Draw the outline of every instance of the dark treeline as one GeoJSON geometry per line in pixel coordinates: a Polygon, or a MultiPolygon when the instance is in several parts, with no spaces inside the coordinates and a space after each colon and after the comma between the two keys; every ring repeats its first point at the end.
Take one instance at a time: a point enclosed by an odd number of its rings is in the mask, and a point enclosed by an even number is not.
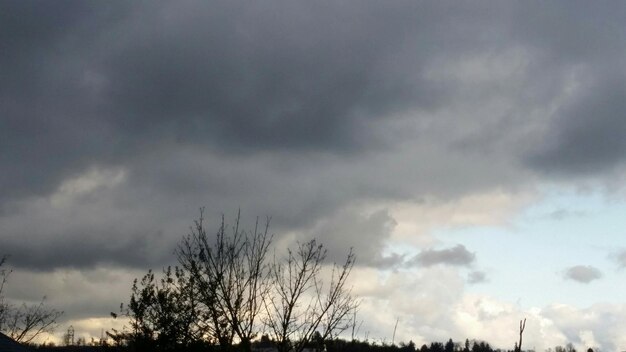
{"type": "MultiPolygon", "coordinates": [[[[467,339],[463,342],[454,342],[451,338],[446,342],[432,342],[418,347],[412,342],[394,345],[371,343],[367,341],[337,339],[323,341],[313,341],[305,346],[304,351],[311,352],[514,352],[515,348],[509,350],[505,349],[493,349],[488,342],[467,339]]],[[[86,346],[33,346],[36,350],[44,352],[125,352],[133,351],[137,349],[130,346],[114,346],[104,341],[95,341],[86,346]]],[[[251,350],[255,352],[268,352],[277,351],[276,344],[265,335],[259,340],[251,343],[251,350]]],[[[226,352],[223,346],[207,343],[179,349],[186,351],[226,352]]],[[[585,352],[576,350],[570,343],[565,346],[556,346],[545,351],[552,352],[585,352]]],[[[239,345],[232,345],[227,350],[236,351],[241,350],[239,345]]],[[[594,352],[590,347],[586,352],[594,352]]],[[[521,351],[526,352],[534,351],[530,349],[521,351]]]]}

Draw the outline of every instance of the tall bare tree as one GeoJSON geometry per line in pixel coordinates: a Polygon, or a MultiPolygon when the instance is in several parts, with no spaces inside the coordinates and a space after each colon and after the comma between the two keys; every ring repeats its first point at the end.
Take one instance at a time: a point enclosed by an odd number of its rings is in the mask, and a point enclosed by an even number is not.
{"type": "Polygon", "coordinates": [[[522,347],[522,343],[523,333],[525,329],[526,322],[526,318],[522,319],[524,320],[520,320],[519,327],[519,344],[516,343],[515,346],[515,352],[521,352],[522,347]]]}
{"type": "Polygon", "coordinates": [[[12,271],[2,267],[6,262],[6,256],[0,257],[0,330],[18,342],[28,343],[44,333],[52,332],[57,325],[57,321],[63,313],[45,306],[45,296],[38,304],[28,305],[25,303],[16,306],[7,301],[3,294],[3,290],[12,271]]]}
{"type": "Polygon", "coordinates": [[[259,333],[261,327],[258,317],[269,289],[268,283],[269,267],[266,260],[272,237],[268,234],[269,219],[260,228],[258,218],[253,231],[245,231],[240,228],[240,213],[238,213],[235,223],[229,232],[223,216],[218,230],[213,241],[207,236],[203,223],[203,213],[201,209],[200,218],[192,229],[190,235],[183,239],[177,250],[178,260],[182,267],[194,277],[196,290],[201,298],[203,310],[201,323],[208,333],[224,346],[230,346],[236,336],[242,349],[249,351],[251,347],[251,342],[259,333]]]}
{"type": "Polygon", "coordinates": [[[300,243],[295,251],[289,250],[287,257],[284,261],[276,258],[272,266],[272,294],[268,295],[265,301],[266,322],[271,336],[276,342],[280,352],[292,351],[299,352],[314,340],[321,342],[335,336],[351,326],[354,313],[358,306],[358,302],[352,297],[350,289],[347,285],[347,279],[354,264],[355,257],[351,250],[342,266],[334,265],[330,281],[325,288],[322,276],[322,269],[326,256],[326,249],[314,240],[304,243],[300,243]]]}

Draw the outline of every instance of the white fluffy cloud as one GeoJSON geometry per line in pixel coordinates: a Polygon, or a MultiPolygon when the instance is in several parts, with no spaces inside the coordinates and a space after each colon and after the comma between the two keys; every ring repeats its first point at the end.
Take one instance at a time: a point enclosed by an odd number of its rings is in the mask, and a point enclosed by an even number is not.
{"type": "Polygon", "coordinates": [[[583,309],[561,304],[523,309],[517,305],[482,294],[469,293],[465,287],[462,272],[455,268],[442,266],[406,271],[398,271],[382,274],[376,270],[363,268],[354,272],[355,293],[363,297],[358,319],[363,321],[359,338],[367,336],[370,340],[390,342],[395,321],[399,320],[395,343],[412,340],[418,344],[434,341],[444,341],[451,337],[454,341],[463,341],[467,338],[482,339],[499,348],[511,349],[519,337],[519,320],[527,319],[524,333],[524,346],[539,351],[572,342],[581,351],[590,347],[605,350],[618,350],[626,345],[626,339],[619,333],[625,328],[626,306],[618,304],[595,305],[583,309]]]}

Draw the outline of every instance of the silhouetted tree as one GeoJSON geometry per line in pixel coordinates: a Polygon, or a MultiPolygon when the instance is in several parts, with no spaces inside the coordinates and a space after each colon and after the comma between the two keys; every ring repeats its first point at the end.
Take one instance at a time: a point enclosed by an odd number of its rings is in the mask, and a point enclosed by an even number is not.
{"type": "Polygon", "coordinates": [[[209,238],[203,225],[202,209],[200,219],[196,221],[190,235],[183,239],[177,250],[178,261],[194,280],[194,289],[200,297],[201,324],[206,333],[224,346],[231,346],[234,336],[237,336],[243,349],[249,352],[252,339],[256,337],[261,329],[257,318],[269,291],[268,283],[269,269],[266,259],[271,239],[268,234],[269,218],[264,227],[259,228],[258,219],[253,232],[247,232],[240,229],[240,214],[238,214],[234,225],[229,233],[223,217],[214,240],[209,238]]]}
{"type": "Polygon", "coordinates": [[[0,331],[6,334],[16,341],[24,343],[29,343],[39,336],[44,333],[52,332],[57,325],[57,320],[63,313],[54,309],[47,308],[45,305],[45,296],[38,304],[32,305],[24,304],[16,306],[7,302],[3,294],[3,290],[12,271],[2,267],[6,262],[7,257],[3,255],[0,259],[0,331]]]}
{"type": "Polygon", "coordinates": [[[484,341],[480,341],[480,342],[475,341],[473,342],[471,351],[474,352],[491,352],[493,351],[490,345],[484,341]]]}
{"type": "Polygon", "coordinates": [[[443,343],[439,342],[432,342],[429,349],[432,352],[443,352],[445,351],[443,343]]]}
{"type": "Polygon", "coordinates": [[[400,343],[400,351],[403,352],[415,352],[416,350],[415,343],[411,340],[407,344],[403,343],[400,343]]]}
{"type": "Polygon", "coordinates": [[[193,297],[188,291],[191,280],[181,269],[168,267],[163,272],[163,276],[158,280],[150,269],[141,280],[134,279],[130,301],[126,307],[122,306],[122,313],[130,319],[130,331],[108,333],[119,344],[127,344],[137,350],[171,351],[188,347],[196,341],[201,333],[195,327],[196,312],[193,297]]]}
{"type": "Polygon", "coordinates": [[[455,346],[453,340],[450,338],[446,343],[444,347],[444,351],[447,352],[454,352],[454,348],[455,346]]]}
{"type": "Polygon", "coordinates": [[[266,323],[270,334],[276,342],[279,352],[286,352],[291,351],[300,352],[311,340],[315,332],[319,333],[319,337],[323,340],[333,337],[351,326],[351,320],[358,305],[357,301],[351,296],[350,290],[346,285],[348,277],[354,264],[355,257],[351,250],[348,254],[346,260],[342,266],[334,266],[331,279],[325,288],[321,273],[322,266],[326,256],[326,249],[314,240],[304,243],[300,243],[295,251],[289,250],[285,263],[276,257],[271,269],[272,279],[272,291],[265,301],[265,308],[267,315],[266,323]]]}

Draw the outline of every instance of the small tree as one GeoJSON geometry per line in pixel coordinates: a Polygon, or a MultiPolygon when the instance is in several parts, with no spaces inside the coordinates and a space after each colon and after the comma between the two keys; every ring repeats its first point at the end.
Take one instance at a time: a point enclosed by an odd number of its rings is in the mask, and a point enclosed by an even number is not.
{"type": "Polygon", "coordinates": [[[444,346],[444,351],[447,352],[454,352],[454,349],[455,345],[452,339],[450,338],[446,343],[444,346]]]}
{"type": "Polygon", "coordinates": [[[150,269],[141,280],[134,279],[130,302],[122,311],[130,320],[130,332],[125,331],[113,336],[114,340],[127,339],[126,343],[139,350],[173,351],[190,346],[197,340],[197,332],[193,325],[196,313],[193,296],[188,293],[188,289],[190,280],[181,269],[168,267],[164,269],[162,278],[158,280],[150,269]]]}
{"type": "Polygon", "coordinates": [[[57,320],[63,313],[59,311],[45,307],[45,295],[38,304],[30,305],[24,303],[18,306],[13,305],[6,300],[3,294],[3,290],[12,271],[1,267],[6,263],[7,256],[0,257],[0,332],[3,332],[18,342],[29,343],[42,334],[52,332],[57,325],[57,320]]]}
{"type": "Polygon", "coordinates": [[[177,251],[178,261],[194,280],[194,290],[199,294],[202,313],[202,325],[209,335],[213,337],[223,346],[230,346],[236,335],[243,350],[251,351],[251,340],[258,336],[261,329],[258,318],[269,289],[268,282],[269,268],[266,259],[272,237],[268,235],[269,217],[264,226],[260,228],[258,218],[253,231],[249,232],[240,229],[240,212],[238,214],[234,225],[229,234],[223,215],[215,239],[211,240],[207,235],[203,225],[203,212],[201,208],[200,218],[195,224],[190,233],[180,244],[177,251]]]}
{"type": "Polygon", "coordinates": [[[351,320],[358,304],[350,294],[350,290],[347,286],[347,279],[354,264],[355,257],[351,250],[348,254],[345,263],[341,266],[334,266],[331,280],[326,289],[320,274],[326,255],[326,249],[314,240],[298,244],[296,251],[288,250],[288,256],[284,262],[275,258],[271,271],[272,277],[272,293],[265,302],[266,321],[270,334],[276,342],[279,352],[286,352],[291,351],[300,352],[316,336],[323,341],[340,333],[351,326],[351,320]]]}

